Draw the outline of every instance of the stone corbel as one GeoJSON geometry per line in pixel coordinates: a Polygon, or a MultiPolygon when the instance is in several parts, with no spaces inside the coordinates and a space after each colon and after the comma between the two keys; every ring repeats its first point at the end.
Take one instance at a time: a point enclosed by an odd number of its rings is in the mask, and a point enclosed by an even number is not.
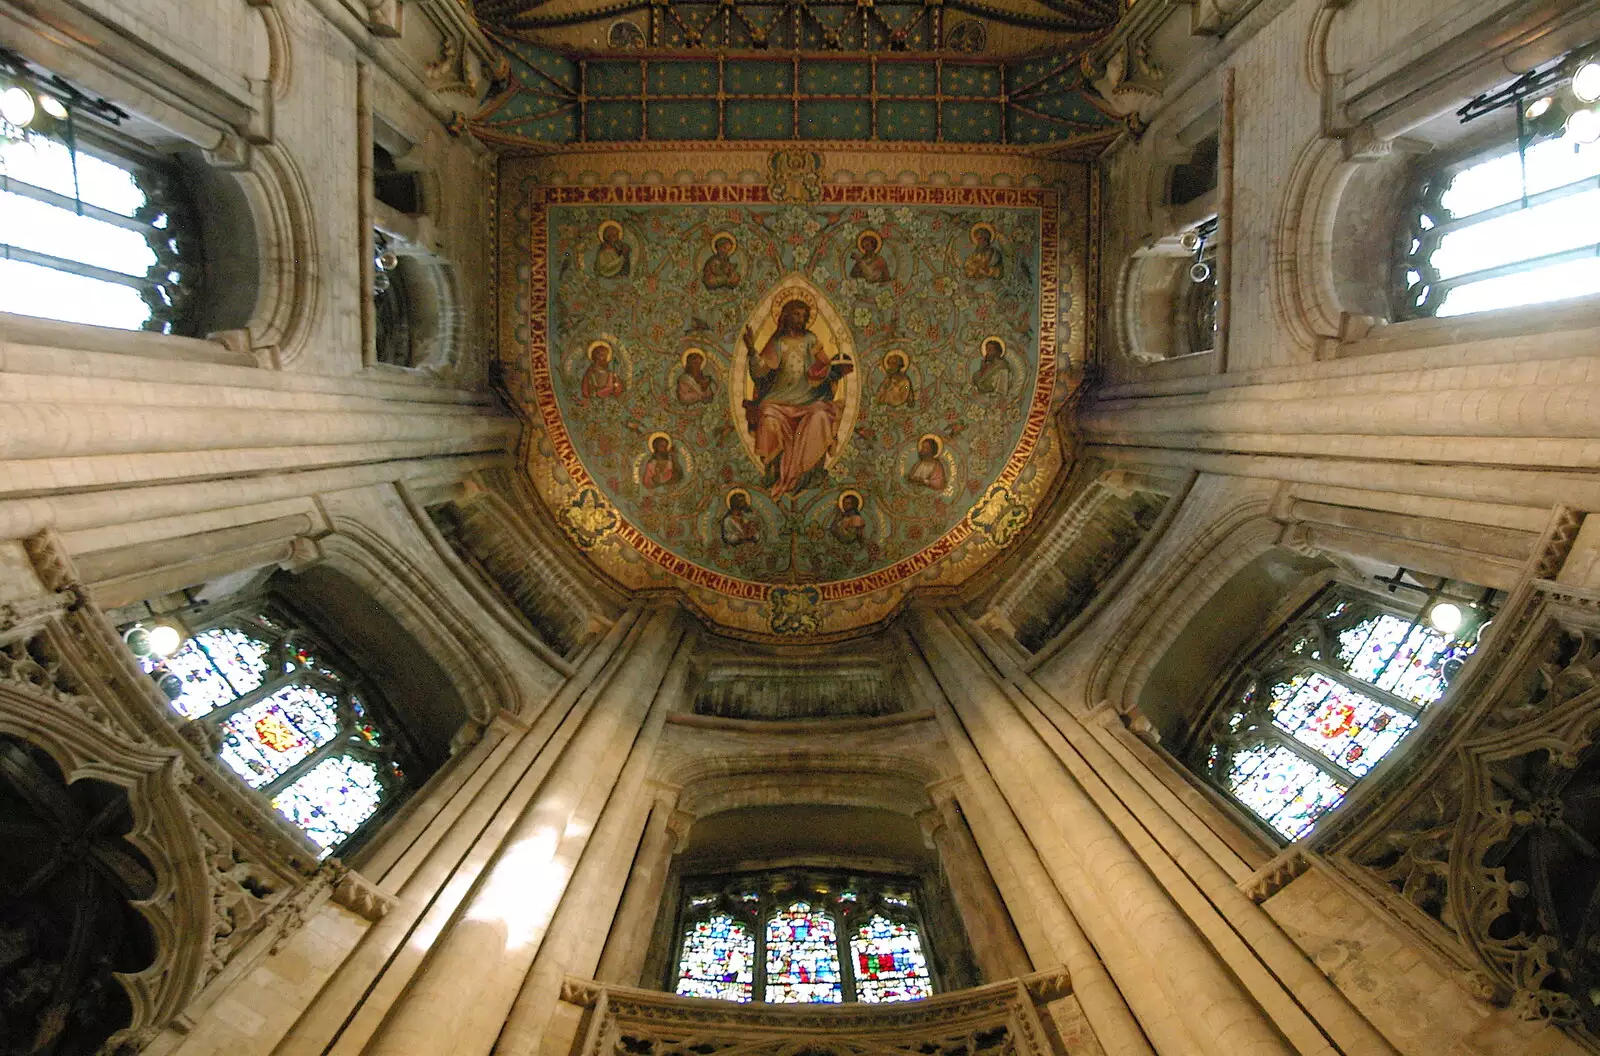
{"type": "Polygon", "coordinates": [[[224,171],[241,171],[249,168],[251,160],[251,143],[245,136],[234,130],[229,129],[222,132],[214,146],[204,149],[202,155],[207,164],[212,167],[224,171]]]}
{"type": "Polygon", "coordinates": [[[1312,854],[1298,847],[1290,847],[1238,884],[1239,889],[1258,906],[1285,888],[1294,880],[1309,870],[1312,864],[1312,854]]]}
{"type": "Polygon", "coordinates": [[[365,0],[367,11],[367,27],[374,35],[384,37],[399,37],[401,33],[402,6],[400,0],[365,0]]]}
{"type": "Polygon", "coordinates": [[[332,898],[335,903],[355,913],[370,922],[377,922],[398,904],[398,899],[381,889],[354,870],[349,870],[333,884],[332,898]]]}
{"type": "Polygon", "coordinates": [[[680,854],[686,849],[688,837],[696,818],[692,813],[674,809],[669,816],[666,823],[667,830],[672,838],[672,848],[673,854],[680,854]]]}
{"type": "Polygon", "coordinates": [[[280,563],[280,567],[289,572],[299,572],[321,562],[324,556],[321,546],[314,538],[301,535],[294,538],[290,545],[290,554],[280,563]]]}

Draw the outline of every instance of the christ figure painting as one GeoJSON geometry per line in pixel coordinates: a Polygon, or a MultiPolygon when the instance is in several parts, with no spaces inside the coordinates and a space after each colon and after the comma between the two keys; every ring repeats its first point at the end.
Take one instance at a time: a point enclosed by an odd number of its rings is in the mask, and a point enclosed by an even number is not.
{"type": "Polygon", "coordinates": [[[836,444],[843,407],[835,392],[838,382],[855,368],[845,357],[832,362],[829,351],[810,326],[813,307],[801,298],[783,300],[776,331],[758,348],[754,331],[747,325],[743,337],[749,356],[749,372],[755,388],[754,398],[743,401],[747,428],[753,436],[756,455],[765,468],[763,483],[774,498],[815,487],[826,473],[825,460],[836,444]]]}

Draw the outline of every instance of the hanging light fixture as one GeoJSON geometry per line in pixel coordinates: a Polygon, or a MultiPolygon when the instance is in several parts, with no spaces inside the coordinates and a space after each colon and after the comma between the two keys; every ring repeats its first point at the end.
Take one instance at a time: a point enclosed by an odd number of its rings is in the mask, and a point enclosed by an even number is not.
{"type": "Polygon", "coordinates": [[[26,129],[34,120],[37,113],[37,108],[33,94],[19,84],[13,84],[0,92],[0,119],[19,129],[26,129]]]}
{"type": "Polygon", "coordinates": [[[1575,72],[1572,79],[1572,89],[1575,96],[1583,103],[1590,104],[1600,101],[1600,58],[1593,57],[1584,61],[1575,72]]]}
{"type": "Polygon", "coordinates": [[[1453,634],[1460,629],[1464,622],[1466,616],[1460,606],[1448,601],[1440,601],[1433,605],[1428,614],[1428,621],[1435,629],[1444,634],[1453,634]]]}
{"type": "Polygon", "coordinates": [[[1575,143],[1583,145],[1592,144],[1600,140],[1600,113],[1593,109],[1578,109],[1570,114],[1565,125],[1566,133],[1575,143]]]}

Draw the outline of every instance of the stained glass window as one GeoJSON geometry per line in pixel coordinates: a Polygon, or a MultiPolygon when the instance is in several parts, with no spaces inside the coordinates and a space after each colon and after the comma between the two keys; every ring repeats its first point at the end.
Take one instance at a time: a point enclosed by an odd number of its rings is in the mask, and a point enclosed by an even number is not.
{"type": "Polygon", "coordinates": [[[766,977],[765,998],[768,1003],[837,1003],[842,1001],[837,935],[834,920],[824,911],[804,901],[798,901],[781,910],[768,921],[766,928],[766,977]]]}
{"type": "Polygon", "coordinates": [[[934,979],[916,906],[913,880],[811,870],[783,871],[687,881],[685,888],[676,975],[670,984],[678,995],[745,1002],[794,1003],[890,1002],[920,999],[934,993],[934,979]]]}
{"type": "Polygon", "coordinates": [[[875,914],[857,929],[851,941],[851,956],[857,1000],[871,1003],[906,1001],[932,996],[931,977],[917,931],[906,923],[892,920],[880,914],[875,914]]]}
{"type": "Polygon", "coordinates": [[[178,715],[207,729],[221,760],[246,785],[261,792],[286,817],[303,829],[324,857],[345,843],[382,812],[406,786],[406,770],[400,752],[404,742],[391,736],[367,695],[342,670],[335,656],[286,614],[263,602],[206,620],[195,614],[192,636],[181,638],[176,619],[130,624],[123,633],[141,669],[153,678],[178,715]]]}
{"type": "Polygon", "coordinates": [[[1444,697],[1452,680],[1475,648],[1492,612],[1492,593],[1463,584],[1423,580],[1403,571],[1382,582],[1396,590],[1382,599],[1340,585],[1326,589],[1295,620],[1268,639],[1237,678],[1210,723],[1211,736],[1201,742],[1198,768],[1286,840],[1307,836],[1322,816],[1340,804],[1354,783],[1369,773],[1417,727],[1424,711],[1444,697]],[[1426,617],[1434,605],[1454,596],[1471,615],[1449,634],[1434,627],[1426,617]]]}
{"type": "Polygon", "coordinates": [[[707,920],[696,922],[685,936],[680,961],[680,974],[675,993],[681,996],[748,1002],[752,999],[755,961],[755,937],[749,928],[726,913],[718,913],[707,920]]]}
{"type": "Polygon", "coordinates": [[[1430,174],[1421,187],[1419,202],[1403,240],[1396,276],[1401,316],[1454,316],[1520,305],[1537,304],[1600,293],[1600,143],[1579,143],[1567,136],[1532,143],[1521,155],[1514,140],[1462,163],[1430,174]]]}

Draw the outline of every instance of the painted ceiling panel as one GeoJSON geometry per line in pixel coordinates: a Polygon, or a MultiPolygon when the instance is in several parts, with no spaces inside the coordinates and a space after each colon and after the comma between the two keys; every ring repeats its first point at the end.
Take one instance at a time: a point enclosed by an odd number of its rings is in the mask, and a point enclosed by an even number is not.
{"type": "Polygon", "coordinates": [[[550,144],[660,139],[685,141],[781,139],[1084,145],[1091,148],[1108,140],[1120,127],[1085,89],[1076,54],[1027,59],[1008,64],[973,59],[851,58],[832,56],[669,58],[559,57],[515,35],[500,36],[511,59],[507,81],[471,125],[483,138],[506,143],[550,144]]]}
{"type": "MultiPolygon", "coordinates": [[[[772,154],[770,184],[543,186],[523,181],[501,251],[510,313],[502,343],[508,388],[531,425],[523,469],[574,546],[623,589],[676,588],[707,617],[733,631],[796,641],[850,635],[890,617],[915,586],[954,589],[1013,543],[1071,458],[1053,424],[1063,398],[1060,298],[1061,263],[1075,270],[1082,250],[1062,245],[1065,186],[1051,189],[823,183],[817,152],[789,149],[772,154]]],[[[911,126],[937,119],[932,101],[898,99],[893,116],[911,126]]],[[[662,99],[649,104],[662,111],[697,103],[662,99]]],[[[865,104],[810,99],[815,107],[865,104]]]]}

